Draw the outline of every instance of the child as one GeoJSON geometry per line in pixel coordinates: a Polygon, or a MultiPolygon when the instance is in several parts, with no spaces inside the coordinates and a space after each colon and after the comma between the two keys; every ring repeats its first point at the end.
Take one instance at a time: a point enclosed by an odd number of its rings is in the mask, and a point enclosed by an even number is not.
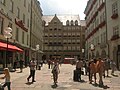
{"type": "Polygon", "coordinates": [[[3,88],[7,86],[8,88],[8,90],[11,90],[10,85],[11,84],[10,79],[10,75],[9,70],[10,69],[6,68],[4,70],[4,76],[0,78],[2,79],[5,79],[5,83],[3,84],[3,88]]]}

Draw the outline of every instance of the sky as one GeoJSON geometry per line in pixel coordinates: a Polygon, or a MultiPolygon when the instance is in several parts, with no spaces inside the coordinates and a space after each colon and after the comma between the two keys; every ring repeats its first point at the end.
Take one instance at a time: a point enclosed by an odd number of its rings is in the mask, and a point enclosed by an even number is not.
{"type": "Polygon", "coordinates": [[[41,6],[43,13],[43,15],[52,15],[59,14],[57,15],[71,14],[76,14],[74,15],[78,14],[77,15],[79,14],[81,20],[85,20],[83,19],[85,18],[84,11],[87,4],[87,1],[89,0],[37,0],[40,1],[41,6]]]}

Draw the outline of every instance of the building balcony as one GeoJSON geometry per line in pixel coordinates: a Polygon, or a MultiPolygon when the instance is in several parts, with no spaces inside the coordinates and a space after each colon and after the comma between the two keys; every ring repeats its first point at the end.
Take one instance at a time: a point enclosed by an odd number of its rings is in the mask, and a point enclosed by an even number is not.
{"type": "Polygon", "coordinates": [[[119,35],[114,35],[111,37],[111,41],[119,39],[119,35]]]}
{"type": "Polygon", "coordinates": [[[99,28],[101,28],[106,24],[105,20],[99,24],[99,28]]]}
{"type": "Polygon", "coordinates": [[[98,10],[99,11],[103,10],[102,9],[105,5],[104,1],[99,7],[98,10]]]}
{"type": "Polygon", "coordinates": [[[119,18],[118,17],[118,13],[114,13],[111,17],[113,19],[119,18]]]}

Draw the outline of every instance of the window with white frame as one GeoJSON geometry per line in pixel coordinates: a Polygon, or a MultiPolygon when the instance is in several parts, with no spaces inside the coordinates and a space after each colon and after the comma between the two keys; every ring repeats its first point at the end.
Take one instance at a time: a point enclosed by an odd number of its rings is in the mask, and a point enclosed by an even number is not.
{"type": "Polygon", "coordinates": [[[47,50],[48,50],[48,46],[45,46],[44,49],[47,50]]]}
{"type": "Polygon", "coordinates": [[[25,25],[25,14],[23,14],[23,22],[25,25]]]}
{"type": "Polygon", "coordinates": [[[114,27],[113,28],[113,35],[119,35],[119,26],[118,25],[114,27]]]}
{"type": "Polygon", "coordinates": [[[118,6],[117,2],[116,2],[112,4],[112,14],[117,14],[118,12],[118,6]]]}
{"type": "Polygon", "coordinates": [[[20,18],[20,10],[18,6],[17,9],[17,18],[20,18]]]}
{"type": "Polygon", "coordinates": [[[63,49],[66,50],[67,50],[67,46],[64,46],[63,49]]]}
{"type": "Polygon", "coordinates": [[[24,7],[26,7],[26,0],[24,0],[24,7]]]}
{"type": "Polygon", "coordinates": [[[57,50],[57,47],[53,47],[54,50],[57,50]]]}
{"type": "Polygon", "coordinates": [[[4,18],[0,17],[0,34],[3,34],[3,19],[4,18]]]}
{"type": "Polygon", "coordinates": [[[13,2],[14,1],[10,0],[9,9],[12,13],[13,11],[13,2]]]}
{"type": "Polygon", "coordinates": [[[76,50],[76,47],[74,46],[72,46],[72,50],[76,50]]]}
{"type": "Polygon", "coordinates": [[[68,46],[68,50],[71,50],[71,46],[68,46]]]}
{"type": "Polygon", "coordinates": [[[80,50],[80,46],[77,46],[77,50],[80,50]]]}
{"type": "Polygon", "coordinates": [[[5,5],[5,0],[1,0],[1,3],[5,5]]]}
{"type": "Polygon", "coordinates": [[[16,28],[16,41],[19,41],[19,30],[20,29],[16,28]]]}
{"type": "MultiPolygon", "coordinates": [[[[53,47],[49,46],[49,50],[52,50],[52,48],[53,47]]],[[[55,46],[54,49],[55,51],[55,46]]]]}
{"type": "Polygon", "coordinates": [[[24,37],[25,35],[24,34],[26,33],[22,32],[22,42],[24,45],[24,37]]]}

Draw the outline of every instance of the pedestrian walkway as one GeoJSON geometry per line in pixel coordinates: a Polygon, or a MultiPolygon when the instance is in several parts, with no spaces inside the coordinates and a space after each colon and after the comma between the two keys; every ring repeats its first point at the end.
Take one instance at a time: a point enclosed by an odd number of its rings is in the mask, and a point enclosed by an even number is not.
{"type": "MultiPolygon", "coordinates": [[[[75,68],[75,66],[67,64],[62,64],[64,65],[60,66],[60,72],[58,82],[58,87],[55,88],[53,85],[53,81],[51,71],[51,69],[48,69],[48,65],[44,65],[41,69],[42,70],[36,70],[36,82],[32,83],[28,83],[26,79],[28,77],[29,73],[29,67],[24,69],[22,73],[21,74],[19,69],[18,68],[16,72],[11,72],[11,79],[12,83],[11,86],[12,90],[104,90],[104,89],[97,86],[96,86],[89,84],[88,80],[88,76],[83,75],[82,78],[85,81],[81,82],[74,82],[73,79],[73,71],[75,68]]],[[[106,77],[104,80],[104,84],[108,86],[107,90],[120,90],[120,77],[115,77],[111,76],[111,78],[106,77]]],[[[118,72],[115,73],[119,75],[120,72],[116,71],[118,72]]],[[[2,82],[4,81],[0,79],[0,82],[2,82]]],[[[0,75],[1,77],[3,74],[0,75]]],[[[7,88],[4,89],[7,90],[7,88]]]]}

